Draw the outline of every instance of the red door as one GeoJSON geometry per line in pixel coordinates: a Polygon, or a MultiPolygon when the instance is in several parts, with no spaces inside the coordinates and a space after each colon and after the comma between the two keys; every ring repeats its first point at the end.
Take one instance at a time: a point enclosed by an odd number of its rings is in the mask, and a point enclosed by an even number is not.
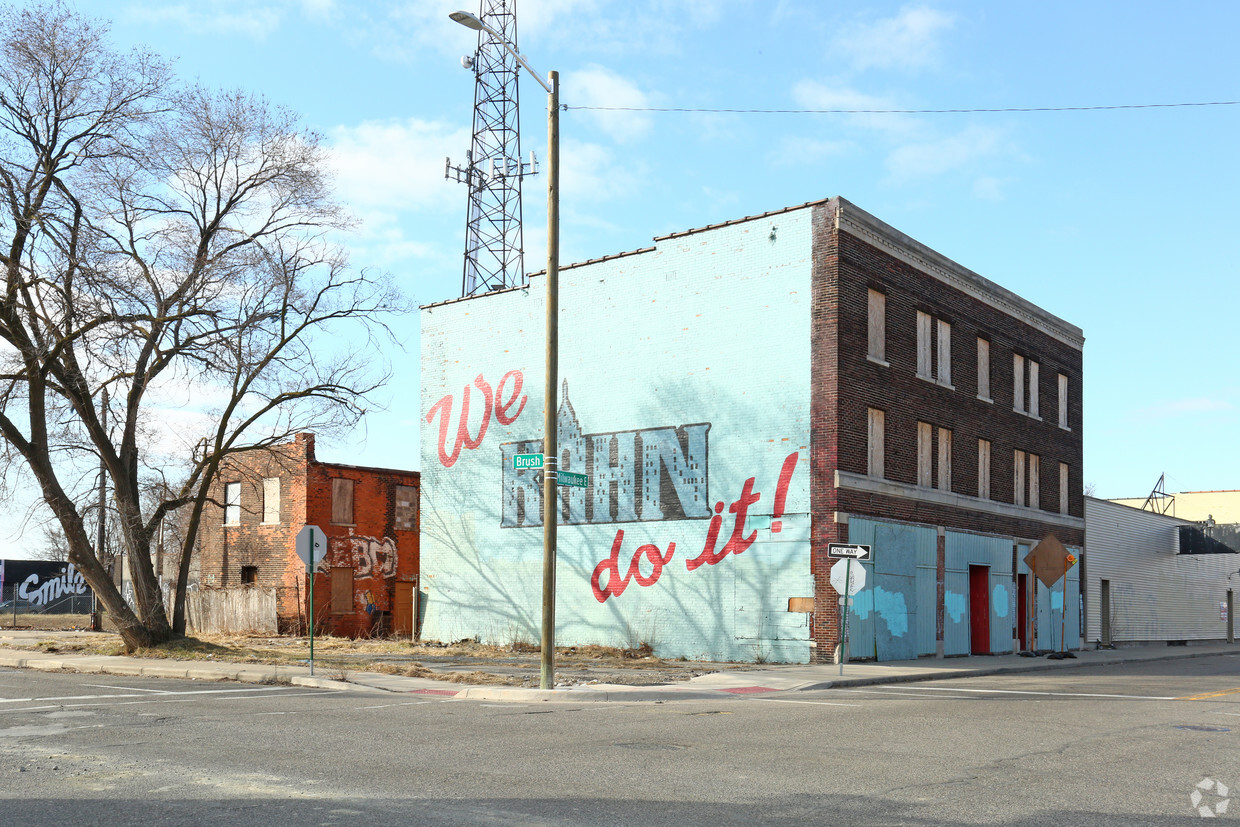
{"type": "Polygon", "coordinates": [[[1018,574],[1018,595],[1017,599],[1018,623],[1018,637],[1020,650],[1024,651],[1028,649],[1028,574],[1018,574]]]}
{"type": "Polygon", "coordinates": [[[969,566],[970,588],[970,616],[971,654],[990,654],[990,640],[989,617],[990,613],[989,590],[989,566],[969,566]]]}

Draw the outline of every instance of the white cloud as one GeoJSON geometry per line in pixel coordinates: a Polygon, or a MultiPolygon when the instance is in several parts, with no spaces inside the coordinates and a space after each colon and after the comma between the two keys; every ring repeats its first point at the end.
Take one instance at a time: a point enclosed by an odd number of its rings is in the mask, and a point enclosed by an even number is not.
{"type": "MultiPolygon", "coordinates": [[[[598,65],[590,65],[586,69],[569,74],[562,85],[561,100],[571,100],[575,105],[638,108],[651,106],[647,96],[634,83],[609,69],[598,65]]],[[[642,137],[649,132],[651,125],[650,113],[629,111],[601,111],[583,110],[584,115],[595,122],[598,128],[620,143],[642,137]]]]}
{"type": "Polygon", "coordinates": [[[336,173],[336,191],[341,198],[357,210],[411,210],[431,208],[446,208],[462,202],[462,188],[444,180],[444,160],[451,157],[457,165],[462,164],[471,139],[469,128],[411,118],[406,120],[371,121],[355,126],[340,126],[330,131],[328,138],[332,166],[336,173]]]}
{"type": "Polygon", "coordinates": [[[849,58],[856,69],[876,68],[885,69],[913,69],[936,65],[938,61],[940,36],[954,25],[952,16],[925,6],[906,6],[894,17],[868,22],[859,22],[840,31],[833,41],[834,48],[849,58]]]}
{"type": "Polygon", "coordinates": [[[919,131],[919,122],[912,115],[876,112],[872,110],[889,110],[902,108],[890,99],[863,93],[838,82],[829,82],[810,80],[801,80],[795,84],[792,90],[793,99],[803,108],[821,110],[871,110],[848,115],[843,118],[844,122],[854,126],[895,134],[907,134],[919,131]]]}
{"type": "Polygon", "coordinates": [[[855,142],[848,140],[831,140],[801,136],[786,136],[781,139],[777,148],[770,153],[772,163],[784,166],[796,166],[823,161],[828,158],[845,155],[856,147],[855,142]]]}
{"type": "Polygon", "coordinates": [[[1189,415],[1228,412],[1235,410],[1235,406],[1231,403],[1224,400],[1205,397],[1195,397],[1169,401],[1139,410],[1138,416],[1153,418],[1165,418],[1189,415]]]}
{"type": "Polygon", "coordinates": [[[216,32],[246,37],[261,42],[279,26],[283,15],[283,7],[270,5],[260,6],[244,3],[218,2],[210,4],[141,4],[130,8],[127,12],[128,17],[145,23],[168,24],[195,32],[216,32]]]}
{"type": "Polygon", "coordinates": [[[976,161],[1014,152],[1007,141],[1003,130],[978,126],[969,126],[957,134],[934,140],[906,144],[891,152],[887,160],[887,168],[892,178],[900,180],[937,175],[962,168],[976,161]]]}
{"type": "Polygon", "coordinates": [[[994,201],[1001,201],[1005,199],[1004,187],[1014,179],[1010,178],[982,177],[974,181],[973,190],[974,196],[981,200],[994,201]]]}

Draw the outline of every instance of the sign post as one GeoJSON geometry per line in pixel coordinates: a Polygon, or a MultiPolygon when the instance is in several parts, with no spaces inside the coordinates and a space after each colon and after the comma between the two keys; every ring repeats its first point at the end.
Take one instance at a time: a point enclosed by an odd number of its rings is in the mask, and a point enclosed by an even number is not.
{"type": "Polygon", "coordinates": [[[315,609],[314,594],[315,569],[326,553],[325,535],[319,527],[312,525],[304,525],[295,538],[295,550],[301,560],[305,563],[309,581],[309,605],[308,618],[310,675],[314,676],[314,613],[315,609]]]}
{"type": "Polygon", "coordinates": [[[865,569],[860,564],[856,570],[851,569],[852,560],[871,560],[871,547],[862,545],[828,544],[828,557],[835,559],[842,559],[846,562],[843,568],[836,565],[831,568],[830,580],[834,589],[843,596],[841,603],[843,615],[841,632],[840,675],[843,675],[843,667],[848,655],[847,623],[850,598],[864,587],[866,579],[865,569]]]}

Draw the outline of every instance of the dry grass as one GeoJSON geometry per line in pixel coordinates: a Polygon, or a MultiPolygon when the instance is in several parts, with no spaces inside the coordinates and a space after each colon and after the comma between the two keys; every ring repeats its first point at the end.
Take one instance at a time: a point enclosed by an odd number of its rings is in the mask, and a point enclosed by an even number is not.
{"type": "Polygon", "coordinates": [[[523,684],[523,678],[516,676],[505,676],[479,671],[466,673],[454,672],[436,672],[419,663],[405,664],[380,663],[367,664],[365,671],[408,677],[428,678],[444,682],[478,685],[498,685],[519,686],[523,684]]]}
{"type": "Polygon", "coordinates": [[[89,630],[91,621],[89,614],[58,614],[18,613],[15,618],[13,614],[0,612],[0,629],[43,630],[56,631],[89,630]]]}

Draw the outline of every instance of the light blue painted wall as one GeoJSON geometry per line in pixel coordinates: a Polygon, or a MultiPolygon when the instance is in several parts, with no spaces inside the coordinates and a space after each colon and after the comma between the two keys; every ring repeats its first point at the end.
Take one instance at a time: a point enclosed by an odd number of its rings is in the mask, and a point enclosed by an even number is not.
{"type": "MultiPolygon", "coordinates": [[[[607,479],[608,491],[571,490],[566,496],[570,524],[558,527],[557,642],[627,646],[649,640],[661,657],[808,662],[810,655],[807,615],[787,612],[788,598],[813,596],[809,549],[810,208],[659,241],[656,249],[561,271],[560,371],[571,407],[560,405],[560,442],[567,470],[582,471],[586,456],[606,456],[610,469],[595,474],[594,483],[607,479]],[[716,551],[733,535],[736,504],[748,484],[757,496],[741,534],[756,541],[743,551],[691,569],[686,565],[706,548],[715,506],[721,502],[716,551]],[[622,577],[641,547],[647,547],[623,593],[597,600],[591,578],[615,548],[622,577]],[[773,531],[771,517],[781,473],[789,456],[795,456],[779,531],[773,531]],[[660,462],[685,460],[661,487],[645,484],[660,477],[660,462]],[[638,457],[636,432],[660,454],[638,457]],[[601,522],[583,521],[596,503],[608,509],[601,522]],[[595,445],[599,435],[614,435],[619,466],[611,470],[612,436],[595,445]],[[610,485],[617,485],[617,514],[611,514],[610,485]],[[672,554],[660,572],[652,561],[672,554]],[[684,501],[685,516],[672,513],[684,501]]],[[[422,309],[422,587],[426,608],[422,636],[443,641],[471,637],[500,643],[539,639],[543,528],[534,473],[510,471],[512,453],[541,450],[544,348],[544,278],[535,277],[529,287],[422,309]],[[470,408],[464,444],[454,453],[461,404],[469,387],[470,408]],[[492,413],[480,437],[487,392],[492,396],[492,413]],[[446,423],[448,437],[441,447],[440,425],[446,423]]]]}

